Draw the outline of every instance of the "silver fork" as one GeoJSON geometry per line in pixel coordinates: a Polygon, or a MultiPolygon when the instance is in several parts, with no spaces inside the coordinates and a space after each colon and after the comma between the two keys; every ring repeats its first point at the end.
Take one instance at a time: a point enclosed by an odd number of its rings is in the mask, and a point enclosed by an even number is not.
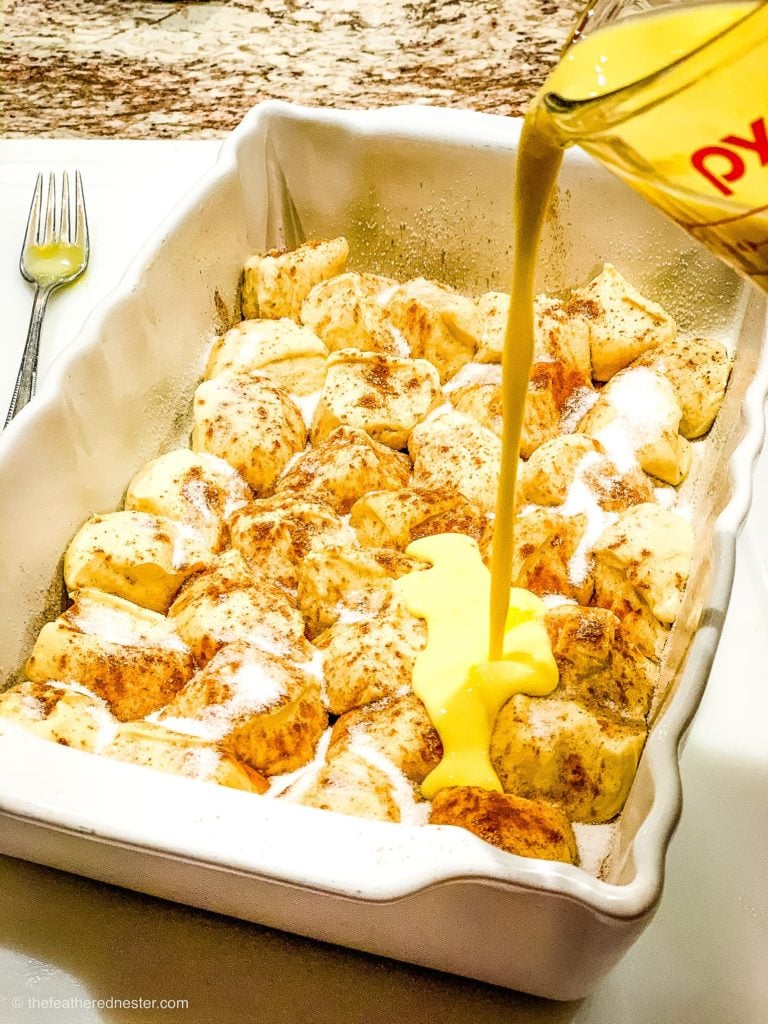
{"type": "Polygon", "coordinates": [[[70,219],[69,179],[67,173],[63,173],[61,205],[56,217],[56,187],[53,173],[49,177],[45,211],[42,219],[43,174],[38,174],[27,224],[20,261],[20,270],[23,277],[35,286],[34,300],[26,342],[5,424],[5,427],[28,402],[35,394],[41,326],[49,297],[58,288],[74,281],[82,275],[88,263],[89,253],[89,236],[80,171],[75,172],[75,207],[74,226],[70,219]]]}

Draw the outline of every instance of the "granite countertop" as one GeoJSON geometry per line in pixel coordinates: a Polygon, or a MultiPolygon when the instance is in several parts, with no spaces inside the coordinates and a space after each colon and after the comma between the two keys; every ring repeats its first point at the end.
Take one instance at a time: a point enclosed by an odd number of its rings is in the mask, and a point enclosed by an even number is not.
{"type": "Polygon", "coordinates": [[[521,113],[558,54],[580,4],[579,0],[203,0],[184,2],[161,0],[5,0],[0,24],[3,73],[1,120],[4,136],[164,138],[218,137],[232,129],[251,105],[271,97],[305,104],[368,107],[415,102],[513,115],[521,113]]]}

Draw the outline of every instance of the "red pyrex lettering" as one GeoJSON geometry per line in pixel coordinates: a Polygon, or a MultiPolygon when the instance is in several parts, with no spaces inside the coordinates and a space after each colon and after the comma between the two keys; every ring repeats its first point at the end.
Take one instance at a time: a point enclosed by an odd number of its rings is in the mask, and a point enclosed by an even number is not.
{"type": "Polygon", "coordinates": [[[768,165],[768,135],[764,119],[761,117],[750,123],[752,138],[745,138],[735,134],[724,136],[719,142],[727,145],[713,145],[700,148],[691,157],[692,166],[724,195],[729,196],[734,193],[728,184],[738,180],[744,175],[746,168],[745,160],[735,149],[754,153],[760,161],[760,166],[768,165]]]}

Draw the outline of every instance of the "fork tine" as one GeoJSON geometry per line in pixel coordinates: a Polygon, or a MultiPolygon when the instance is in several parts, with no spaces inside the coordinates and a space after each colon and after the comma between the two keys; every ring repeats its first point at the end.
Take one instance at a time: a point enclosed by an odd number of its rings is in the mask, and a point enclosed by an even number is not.
{"type": "Polygon", "coordinates": [[[62,180],[62,191],[59,224],[59,237],[64,242],[70,242],[70,209],[69,186],[68,174],[64,170],[62,180]]]}
{"type": "Polygon", "coordinates": [[[76,219],[76,231],[74,244],[82,246],[87,258],[89,244],[89,236],[82,180],[79,170],[75,171],[76,219]]]}
{"type": "Polygon", "coordinates": [[[43,178],[42,173],[38,173],[27,223],[23,244],[22,252],[27,249],[30,245],[36,244],[38,236],[41,210],[42,204],[42,184],[43,178]]]}
{"type": "Polygon", "coordinates": [[[55,230],[55,216],[56,194],[55,177],[52,172],[49,177],[44,224],[44,235],[40,242],[41,244],[46,245],[52,244],[54,240],[55,230]]]}

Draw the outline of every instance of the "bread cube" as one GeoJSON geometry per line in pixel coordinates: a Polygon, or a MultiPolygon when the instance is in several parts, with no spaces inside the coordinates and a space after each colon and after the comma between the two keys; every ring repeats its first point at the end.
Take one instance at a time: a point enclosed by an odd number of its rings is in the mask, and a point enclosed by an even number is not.
{"type": "Polygon", "coordinates": [[[587,516],[583,514],[565,516],[542,506],[515,516],[513,570],[514,585],[531,591],[540,596],[552,594],[566,596],[584,604],[590,600],[593,583],[589,554],[580,549],[588,524],[587,516]]]}
{"type": "Polygon", "coordinates": [[[510,304],[510,295],[502,292],[491,291],[481,295],[477,301],[477,307],[481,317],[482,329],[480,338],[476,352],[473,358],[478,363],[500,364],[502,362],[510,304]]]}
{"type": "Polygon", "coordinates": [[[409,442],[409,451],[414,461],[411,485],[419,489],[447,489],[459,492],[483,512],[494,512],[501,464],[501,440],[491,431],[466,414],[457,411],[444,413],[419,425],[413,430],[409,442]]]}
{"type": "Polygon", "coordinates": [[[209,568],[187,582],[169,609],[169,620],[192,650],[199,664],[204,665],[222,647],[240,640],[269,651],[290,657],[303,642],[304,624],[300,613],[286,590],[246,563],[238,552],[231,550],[219,556],[209,568]]]}
{"type": "Polygon", "coordinates": [[[341,520],[328,505],[288,495],[276,495],[251,503],[237,512],[230,522],[232,546],[271,580],[293,590],[298,584],[297,567],[306,556],[312,543],[316,540],[356,544],[355,532],[341,520]]]}
{"type": "Polygon", "coordinates": [[[679,613],[692,562],[694,537],[693,528],[688,520],[655,504],[643,503],[622,511],[617,522],[606,529],[595,543],[594,552],[597,563],[620,570],[647,602],[654,616],[662,623],[672,623],[679,613]]]}
{"type": "Polygon", "coordinates": [[[462,368],[446,385],[445,392],[454,409],[471,417],[500,438],[503,434],[501,365],[471,363],[462,368]]]}
{"type": "Polygon", "coordinates": [[[505,791],[530,799],[544,800],[560,808],[572,821],[594,824],[610,821],[622,809],[630,789],[645,740],[644,724],[621,721],[605,712],[592,711],[572,701],[514,695],[502,708],[497,718],[491,741],[491,760],[505,791]]]}
{"type": "Polygon", "coordinates": [[[679,430],[684,437],[691,439],[704,435],[710,428],[723,401],[732,363],[724,345],[719,341],[697,337],[683,339],[677,337],[646,351],[630,365],[648,367],[665,377],[674,388],[682,411],[679,430]]]}
{"type": "Polygon", "coordinates": [[[329,505],[339,514],[346,515],[356,500],[370,490],[402,488],[407,485],[410,469],[410,461],[406,455],[397,452],[373,439],[365,432],[354,428],[340,427],[314,448],[303,453],[291,466],[280,480],[275,491],[280,495],[295,494],[306,500],[323,502],[329,505]]]}
{"type": "Polygon", "coordinates": [[[381,301],[396,284],[393,280],[373,274],[361,274],[348,272],[321,282],[313,287],[301,307],[301,322],[311,328],[331,352],[348,348],[403,356],[402,347],[386,315],[381,301]]]}
{"type": "Polygon", "coordinates": [[[265,793],[269,785],[263,776],[219,750],[215,745],[198,738],[177,733],[153,722],[140,721],[120,724],[112,741],[99,752],[112,759],[198,780],[212,782],[228,787],[259,794],[265,793]]]}
{"type": "Polygon", "coordinates": [[[555,696],[574,700],[592,707],[607,709],[623,717],[643,719],[649,711],[658,672],[658,663],[644,655],[621,635],[619,618],[608,609],[562,605],[546,611],[545,624],[559,672],[559,684],[555,696]]]}
{"type": "Polygon", "coordinates": [[[534,362],[550,360],[562,364],[570,370],[575,371],[585,380],[590,380],[592,373],[590,339],[590,321],[581,302],[573,299],[565,300],[541,295],[536,297],[534,305],[534,362]]]}
{"type": "Polygon", "coordinates": [[[540,800],[533,800],[471,786],[447,787],[436,794],[431,804],[429,823],[436,825],[451,825],[465,828],[483,840],[513,855],[578,864],[578,848],[572,826],[565,815],[557,808],[540,800]]]}
{"type": "Polygon", "coordinates": [[[443,755],[442,743],[422,701],[412,691],[401,696],[385,698],[347,712],[340,717],[334,726],[328,751],[329,758],[335,757],[343,750],[349,748],[355,737],[363,736],[369,747],[387,759],[414,784],[419,785],[439,763],[443,755]]]}
{"type": "Polygon", "coordinates": [[[317,638],[316,647],[323,652],[323,665],[327,703],[331,714],[338,715],[385,697],[393,697],[409,691],[414,663],[418,654],[426,646],[426,624],[409,613],[402,601],[391,594],[373,620],[363,619],[352,621],[338,620],[317,638]]]}
{"type": "Polygon", "coordinates": [[[222,750],[265,776],[293,771],[311,761],[320,737],[327,726],[327,714],[323,705],[318,678],[301,666],[241,640],[220,649],[156,718],[160,723],[175,731],[199,736],[212,742],[218,742],[222,750]]]}
{"type": "Polygon", "coordinates": [[[104,700],[93,693],[75,684],[26,680],[0,693],[0,719],[13,722],[26,730],[52,742],[86,751],[97,752],[115,733],[118,723],[104,700]]]}
{"type": "Polygon", "coordinates": [[[306,427],[300,410],[285,392],[257,374],[236,374],[227,372],[200,384],[195,393],[194,406],[194,426],[191,442],[192,450],[209,452],[224,459],[238,470],[258,496],[269,494],[291,458],[304,449],[307,435],[306,427]]]}
{"type": "Polygon", "coordinates": [[[574,492],[574,488],[586,488],[602,510],[618,512],[631,505],[655,500],[653,483],[635,464],[620,472],[594,439],[576,433],[552,439],[540,446],[523,466],[520,472],[517,493],[518,503],[522,505],[563,506],[574,492]]]}
{"type": "Polygon", "coordinates": [[[520,449],[523,458],[529,458],[540,445],[557,436],[563,431],[574,410],[578,411],[586,402],[592,401],[592,390],[590,382],[580,371],[570,368],[562,362],[546,361],[533,363],[526,395],[520,449]]]}
{"type": "Polygon", "coordinates": [[[667,380],[654,370],[646,367],[631,367],[616,374],[601,391],[598,400],[578,425],[578,431],[597,440],[620,470],[630,468],[635,458],[646,473],[672,485],[678,485],[687,475],[691,462],[690,443],[678,433],[682,412],[675,390],[667,380]]]}
{"type": "Polygon", "coordinates": [[[85,589],[77,592],[71,606],[54,621],[43,626],[26,666],[26,675],[33,682],[61,681],[78,683],[106,701],[115,717],[121,721],[140,718],[165,705],[193,674],[194,664],[191,652],[175,629],[174,624],[160,614],[105,593],[85,589]]]}
{"type": "Polygon", "coordinates": [[[582,466],[580,477],[583,483],[594,496],[598,505],[606,512],[619,512],[636,504],[656,501],[654,484],[638,466],[630,466],[621,472],[605,454],[590,457],[582,466]]]}
{"type": "Polygon", "coordinates": [[[656,618],[647,600],[627,577],[623,567],[612,565],[603,558],[595,557],[593,571],[593,591],[591,602],[594,606],[612,611],[619,618],[618,634],[620,638],[647,658],[654,660],[661,656],[669,631],[669,626],[656,618]]]}
{"type": "Polygon", "coordinates": [[[572,434],[551,439],[537,448],[520,468],[517,483],[516,502],[519,507],[531,504],[546,506],[559,506],[565,502],[585,456],[597,454],[601,447],[592,439],[580,434],[572,434]]]}
{"type": "Polygon", "coordinates": [[[398,822],[402,819],[396,788],[389,773],[362,756],[352,751],[344,751],[324,764],[309,780],[301,779],[283,793],[285,798],[302,805],[373,820],[398,822]]]}
{"type": "Polygon", "coordinates": [[[305,396],[322,389],[328,350],[314,332],[287,318],[273,319],[244,320],[216,340],[209,355],[205,376],[208,380],[224,372],[245,373],[257,372],[266,377],[276,386],[296,395],[305,396]]]}
{"type": "Polygon", "coordinates": [[[473,537],[484,553],[489,549],[492,529],[490,517],[457,491],[444,488],[434,490],[406,488],[395,491],[372,491],[365,495],[351,507],[350,523],[364,545],[374,547],[391,547],[403,551],[413,540],[442,533],[460,533],[473,537]]]}
{"type": "Polygon", "coordinates": [[[64,578],[69,593],[85,588],[98,589],[158,612],[166,612],[180,586],[186,579],[209,563],[214,554],[194,531],[171,519],[142,512],[120,511],[92,517],[80,528],[68,546],[64,558],[64,578]]]}
{"type": "Polygon", "coordinates": [[[238,472],[224,460],[205,452],[194,452],[188,449],[179,449],[165,454],[151,461],[141,468],[129,483],[125,498],[125,509],[166,517],[179,522],[194,530],[212,551],[219,551],[226,545],[228,538],[227,519],[252,499],[252,492],[238,472]]]}
{"type": "Polygon", "coordinates": [[[600,673],[611,660],[611,653],[615,644],[619,620],[613,613],[605,609],[580,606],[576,604],[564,604],[546,610],[544,622],[560,674],[559,687],[568,686],[573,679],[586,677],[600,673]]]}
{"type": "Polygon", "coordinates": [[[241,287],[241,310],[244,319],[288,317],[298,322],[301,305],[315,285],[344,271],[349,249],[347,242],[343,237],[333,239],[309,241],[293,249],[274,249],[250,257],[245,263],[241,287]]]}
{"type": "MultiPolygon", "coordinates": [[[[526,459],[542,444],[570,428],[569,422],[582,406],[586,408],[594,395],[591,383],[578,371],[572,370],[560,362],[547,361],[533,363],[525,401],[520,447],[521,455],[526,459]]],[[[501,366],[494,365],[469,364],[447,384],[446,390],[453,405],[457,410],[469,415],[500,437],[503,433],[501,366]]],[[[578,414],[573,425],[581,418],[578,414]]]]}
{"type": "Polygon", "coordinates": [[[297,567],[298,583],[298,602],[305,619],[308,636],[314,637],[332,625],[341,617],[367,617],[380,609],[391,594],[390,582],[406,573],[426,569],[426,563],[387,548],[377,549],[354,546],[347,543],[321,543],[312,543],[306,556],[297,567]]]}
{"type": "Polygon", "coordinates": [[[606,263],[601,272],[585,287],[574,291],[573,298],[582,301],[582,311],[589,324],[592,373],[595,380],[606,381],[645,351],[675,338],[677,329],[673,319],[659,304],[645,297],[626,280],[613,265],[606,263]]]}
{"type": "MultiPolygon", "coordinates": [[[[534,362],[552,361],[561,363],[578,372],[587,381],[591,375],[590,338],[589,324],[578,301],[565,301],[539,294],[534,301],[534,362]]],[[[484,318],[484,332],[475,358],[478,363],[501,363],[509,312],[510,298],[506,293],[488,292],[479,299],[478,306],[484,318]]]]}
{"type": "Polygon", "coordinates": [[[401,285],[390,293],[384,307],[389,319],[410,345],[414,356],[428,359],[438,370],[441,382],[445,382],[465,364],[472,360],[482,335],[483,317],[475,303],[452,289],[434,282],[420,278],[401,285]]]}
{"type": "Polygon", "coordinates": [[[424,419],[430,410],[440,403],[441,392],[437,370],[425,359],[409,359],[343,348],[329,357],[325,382],[312,424],[311,439],[315,446],[327,437],[333,430],[342,425],[366,431],[374,439],[396,450],[405,447],[413,427],[424,419]]]}

